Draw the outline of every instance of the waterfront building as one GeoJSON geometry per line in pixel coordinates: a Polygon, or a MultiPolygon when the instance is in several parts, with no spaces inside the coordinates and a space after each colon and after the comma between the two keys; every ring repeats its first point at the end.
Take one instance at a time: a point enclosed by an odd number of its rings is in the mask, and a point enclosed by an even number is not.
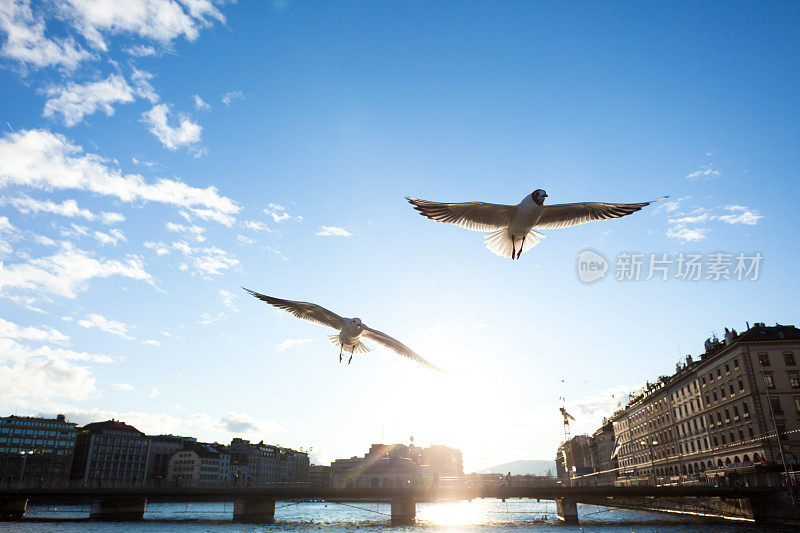
{"type": "Polygon", "coordinates": [[[168,472],[168,482],[170,486],[193,487],[212,487],[227,486],[229,481],[230,465],[230,455],[224,451],[219,450],[212,445],[193,442],[185,444],[183,449],[173,453],[169,459],[168,472]]]}
{"type": "Polygon", "coordinates": [[[0,486],[19,485],[29,486],[38,485],[50,487],[63,485],[69,478],[76,439],[76,424],[66,421],[64,415],[59,415],[55,418],[21,417],[14,415],[0,418],[0,486]]]}
{"type": "Polygon", "coordinates": [[[687,357],[684,364],[679,364],[674,375],[660,377],[656,383],[649,384],[622,409],[610,417],[619,445],[619,477],[630,483],[677,483],[703,481],[709,478],[755,483],[765,475],[782,471],[785,463],[791,469],[797,466],[800,444],[800,330],[793,326],[756,324],[741,334],[726,328],[724,340],[708,339],[699,358],[687,357]]]}
{"type": "Polygon", "coordinates": [[[253,444],[247,440],[239,438],[234,438],[227,450],[230,455],[230,474],[233,484],[237,486],[263,486],[276,483],[307,482],[309,478],[309,464],[308,453],[263,443],[253,444]]]}
{"type": "Polygon", "coordinates": [[[461,450],[438,445],[422,448],[400,444],[373,444],[363,457],[354,457],[347,459],[338,459],[331,464],[330,477],[331,486],[337,488],[356,487],[367,488],[441,485],[446,482],[450,485],[464,483],[461,450]]]}
{"type": "Polygon", "coordinates": [[[186,443],[196,442],[196,438],[170,435],[158,435],[156,436],[150,436],[150,451],[148,459],[148,470],[147,479],[149,484],[157,486],[162,484],[169,479],[169,464],[171,456],[176,452],[183,449],[186,443]]]}
{"type": "Polygon", "coordinates": [[[142,432],[124,422],[113,420],[88,424],[78,430],[70,478],[88,486],[144,486],[148,471],[148,460],[150,453],[150,439],[142,432]]]}
{"type": "Polygon", "coordinates": [[[616,440],[613,429],[613,425],[608,419],[604,419],[601,426],[591,437],[589,446],[594,472],[592,479],[592,484],[604,484],[613,483],[617,476],[618,461],[614,452],[616,440]]]}
{"type": "Polygon", "coordinates": [[[312,486],[318,488],[327,488],[330,486],[331,470],[331,466],[327,465],[315,465],[311,464],[309,468],[309,481],[312,486]]]}
{"type": "Polygon", "coordinates": [[[586,435],[578,435],[560,445],[557,451],[555,462],[556,466],[557,477],[565,482],[576,481],[572,484],[588,484],[591,483],[583,478],[594,471],[594,465],[592,455],[591,443],[592,439],[586,435]]]}

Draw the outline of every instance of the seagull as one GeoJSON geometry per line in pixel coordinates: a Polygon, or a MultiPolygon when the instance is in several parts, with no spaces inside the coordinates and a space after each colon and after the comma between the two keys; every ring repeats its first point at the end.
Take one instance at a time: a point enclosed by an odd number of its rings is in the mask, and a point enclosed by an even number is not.
{"type": "Polygon", "coordinates": [[[355,353],[365,353],[371,350],[359,340],[362,336],[378,343],[401,355],[417,362],[427,367],[441,372],[442,370],[424,359],[399,341],[380,331],[371,328],[366,325],[358,318],[344,318],[331,311],[313,303],[287,300],[271,297],[242,287],[245,291],[259,299],[287,312],[296,317],[339,330],[339,335],[328,335],[328,339],[336,346],[340,348],[339,361],[342,362],[342,352],[350,351],[349,365],[355,353]]]}
{"type": "Polygon", "coordinates": [[[544,201],[548,196],[544,190],[538,188],[516,205],[495,204],[480,202],[454,203],[442,203],[407,197],[407,201],[422,215],[434,221],[454,224],[469,230],[488,232],[485,236],[484,241],[488,249],[498,255],[518,260],[522,253],[534,247],[545,235],[536,230],[565,228],[597,220],[619,218],[633,213],[652,203],[668,198],[667,196],[646,202],[628,204],[593,202],[548,205],[544,207],[544,201]]]}

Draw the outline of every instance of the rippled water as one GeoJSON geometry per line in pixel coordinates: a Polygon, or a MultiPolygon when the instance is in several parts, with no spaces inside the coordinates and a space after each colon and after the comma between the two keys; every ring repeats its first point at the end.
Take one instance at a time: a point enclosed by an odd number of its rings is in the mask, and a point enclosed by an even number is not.
{"type": "Polygon", "coordinates": [[[51,506],[29,505],[26,521],[14,523],[0,523],[0,530],[24,533],[93,533],[111,531],[118,532],[193,533],[206,532],[217,533],[291,531],[321,531],[336,532],[367,531],[416,532],[426,530],[449,531],[534,531],[543,533],[552,531],[655,532],[665,533],[692,532],[777,531],[773,528],[756,528],[752,524],[724,522],[700,518],[629,510],[619,510],[587,505],[579,505],[580,526],[569,526],[559,523],[555,513],[555,503],[551,501],[510,500],[506,503],[494,500],[476,500],[472,502],[417,504],[417,523],[410,526],[391,526],[389,522],[390,505],[370,503],[354,504],[277,502],[275,522],[267,525],[240,524],[231,522],[233,507],[232,503],[148,504],[144,522],[104,523],[88,521],[89,506],[51,506]]]}

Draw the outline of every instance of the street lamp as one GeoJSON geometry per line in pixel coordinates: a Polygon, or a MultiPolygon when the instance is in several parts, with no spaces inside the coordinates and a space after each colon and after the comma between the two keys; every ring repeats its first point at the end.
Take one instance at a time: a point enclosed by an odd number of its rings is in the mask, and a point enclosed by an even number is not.
{"type": "Polygon", "coordinates": [[[654,437],[651,441],[644,440],[640,441],[640,445],[644,446],[647,445],[649,452],[654,486],[657,486],[656,474],[654,464],[654,460],[652,446],[658,445],[658,442],[654,437]]]}
{"type": "Polygon", "coordinates": [[[24,475],[24,471],[26,463],[27,456],[35,452],[32,450],[23,450],[18,453],[22,456],[22,461],[20,473],[20,478],[18,488],[18,490],[21,489],[24,475]]]}

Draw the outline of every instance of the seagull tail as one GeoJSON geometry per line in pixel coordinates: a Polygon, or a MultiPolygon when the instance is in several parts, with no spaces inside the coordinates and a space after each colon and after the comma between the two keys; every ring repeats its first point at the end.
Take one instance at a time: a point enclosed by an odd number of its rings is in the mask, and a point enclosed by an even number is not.
{"type": "MultiPolygon", "coordinates": [[[[502,257],[511,258],[514,247],[511,238],[505,228],[485,235],[484,240],[487,248],[492,252],[502,257]]],[[[525,252],[536,246],[545,235],[533,229],[526,235],[522,251],[525,252]]],[[[523,243],[518,237],[516,240],[516,250],[519,251],[518,246],[523,243]]]]}
{"type": "MultiPolygon", "coordinates": [[[[339,335],[327,335],[329,341],[337,348],[341,348],[345,352],[349,353],[353,346],[342,343],[339,335]]],[[[366,353],[372,351],[360,341],[359,340],[352,351],[357,354],[362,353],[366,353]]]]}

